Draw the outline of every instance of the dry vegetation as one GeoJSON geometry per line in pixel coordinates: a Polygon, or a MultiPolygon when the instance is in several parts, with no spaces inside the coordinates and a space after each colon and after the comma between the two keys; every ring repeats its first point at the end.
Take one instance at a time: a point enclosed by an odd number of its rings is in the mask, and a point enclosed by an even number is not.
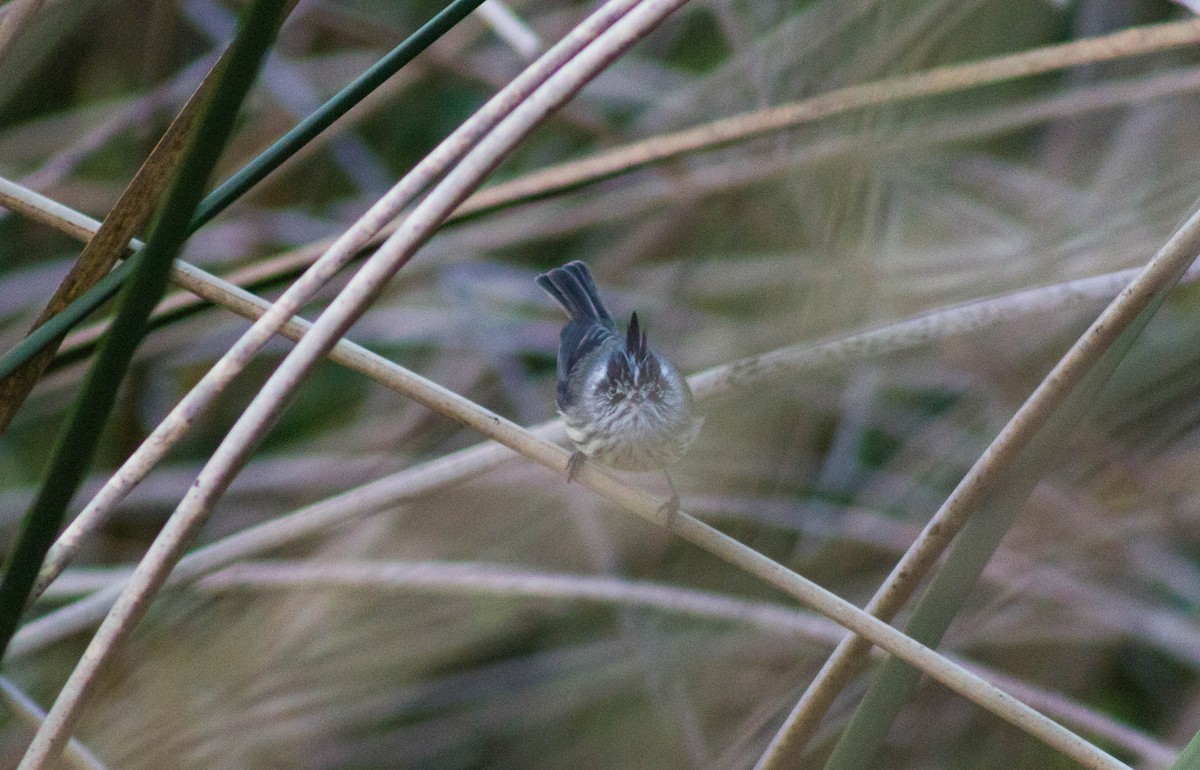
{"type": "MultiPolygon", "coordinates": [[[[687,513],[861,607],[1035,388],[1135,272],[1087,283],[1063,284],[1147,264],[1193,211],[1200,193],[1200,60],[1194,46],[1134,49],[1100,61],[918,98],[893,85],[855,108],[853,86],[1188,18],[1171,3],[692,0],[533,132],[490,178],[493,185],[644,140],[829,93],[835,108],[790,126],[498,205],[449,222],[403,268],[345,337],[523,426],[552,420],[557,315],[531,278],[571,258],[588,261],[619,316],[637,308],[656,344],[690,373],[744,362],[696,381],[705,430],[675,476],[687,513]],[[744,360],[784,349],[772,367],[744,360]]],[[[187,580],[160,594],[86,700],[70,766],[87,766],[86,749],[108,768],[747,768],[755,765],[844,632],[779,589],[509,450],[473,450],[479,434],[338,363],[316,368],[199,532],[187,580]],[[249,531],[266,524],[278,538],[203,562],[249,531]]],[[[988,503],[1008,498],[1017,517],[937,648],[1134,767],[1168,767],[1200,727],[1200,461],[1197,296],[1188,274],[1138,336],[1110,349],[1111,378],[1082,404],[1081,421],[993,483],[988,503]]],[[[15,38],[0,37],[0,177],[101,220],[232,35],[240,3],[211,0],[14,0],[3,9],[33,12],[15,38]]],[[[512,4],[518,30],[472,15],[187,243],[182,259],[275,299],[298,274],[292,255],[311,260],[497,89],[596,7],[526,0],[512,4]]],[[[124,580],[231,427],[294,344],[276,337],[106,521],[31,611],[5,660],[4,676],[49,708],[100,616],[71,626],[68,609],[124,580]]],[[[441,8],[371,0],[302,0],[287,23],[214,176],[226,179],[441,8]]],[[[174,297],[133,360],[74,515],[248,326],[230,311],[174,297]]],[[[1079,766],[1038,739],[926,677],[885,732],[882,752],[838,767],[1037,768],[1079,766]]],[[[93,352],[85,323],[0,437],[0,535],[9,549],[93,352]]],[[[54,219],[0,209],[0,353],[21,340],[81,249],[54,219]]],[[[848,680],[793,767],[823,767],[883,658],[848,680]]],[[[15,766],[34,732],[15,715],[0,726],[0,766],[15,766]]],[[[307,302],[303,316],[316,320],[359,263],[307,302]]],[[[662,497],[654,475],[620,477],[662,497]]]]}

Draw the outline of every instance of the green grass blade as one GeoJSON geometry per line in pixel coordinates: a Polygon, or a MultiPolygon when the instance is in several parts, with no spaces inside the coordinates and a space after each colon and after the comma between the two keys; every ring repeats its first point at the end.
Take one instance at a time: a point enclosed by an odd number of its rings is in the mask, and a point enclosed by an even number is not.
{"type": "Polygon", "coordinates": [[[1197,733],[1189,742],[1171,767],[1171,770],[1200,770],[1200,733],[1197,733]]]}
{"type": "MultiPolygon", "coordinates": [[[[950,548],[944,566],[934,575],[904,628],[908,635],[928,646],[935,648],[963,605],[985,567],[1043,475],[1083,415],[1092,407],[1112,374],[1163,301],[1172,283],[1155,297],[1105,353],[1028,446],[997,487],[997,491],[968,522],[950,548]]],[[[826,770],[851,770],[878,766],[878,756],[894,721],[921,677],[919,672],[895,658],[889,658],[881,665],[879,675],[859,704],[826,765],[826,770]]]]}
{"type": "Polygon", "coordinates": [[[286,0],[257,0],[246,8],[227,62],[180,161],[178,172],[159,210],[150,239],[131,272],[111,328],[84,383],[65,426],[60,430],[45,478],[24,520],[0,587],[0,657],[6,649],[20,619],[39,568],[62,523],[67,505],[78,489],[91,462],[121,382],[136,347],[144,334],[149,314],[165,292],[172,260],[190,233],[189,224],[216,163],[233,130],[237,114],[283,19],[286,0]]]}
{"type": "MultiPolygon", "coordinates": [[[[204,105],[211,94],[211,87],[221,70],[222,56],[178,113],[134,175],[56,289],[33,324],[35,328],[63,309],[81,294],[107,276],[128,250],[134,234],[145,229],[172,180],[200,107],[204,105]]],[[[58,338],[45,346],[9,375],[0,377],[0,433],[4,432],[54,358],[63,340],[58,338]]]]}
{"type": "Polygon", "coordinates": [[[192,225],[193,229],[198,229],[230,205],[348,111],[479,6],[484,0],[454,0],[448,6],[264,151],[205,198],[197,210],[192,225]]]}
{"type": "Polygon", "coordinates": [[[0,378],[7,377],[39,351],[63,335],[116,293],[139,261],[136,255],[118,265],[87,291],[30,333],[0,357],[0,378]]]}
{"type": "MultiPolygon", "coordinates": [[[[190,225],[191,232],[204,225],[273,171],[476,8],[484,0],[455,0],[448,6],[319,108],[205,198],[196,210],[190,225]]],[[[0,378],[5,377],[43,348],[64,335],[111,297],[130,274],[130,269],[119,265],[102,280],[0,357],[0,378]]]]}

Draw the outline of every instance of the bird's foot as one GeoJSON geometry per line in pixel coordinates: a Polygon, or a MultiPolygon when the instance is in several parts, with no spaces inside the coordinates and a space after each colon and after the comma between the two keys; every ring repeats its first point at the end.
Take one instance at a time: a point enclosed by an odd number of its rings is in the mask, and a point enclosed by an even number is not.
{"type": "Polygon", "coordinates": [[[580,451],[574,451],[571,455],[568,461],[567,468],[567,479],[570,484],[575,478],[583,464],[586,460],[586,456],[580,451]]]}
{"type": "Polygon", "coordinates": [[[680,497],[675,493],[669,500],[659,507],[658,511],[665,516],[665,521],[664,526],[669,531],[672,529],[680,507],[680,497]]]}

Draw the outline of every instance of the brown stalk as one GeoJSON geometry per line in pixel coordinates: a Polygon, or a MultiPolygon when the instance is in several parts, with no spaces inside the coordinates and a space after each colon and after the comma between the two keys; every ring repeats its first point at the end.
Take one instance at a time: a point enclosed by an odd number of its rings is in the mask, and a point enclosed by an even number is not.
{"type": "MultiPolygon", "coordinates": [[[[221,57],[167,129],[95,233],[30,329],[36,329],[80,296],[107,274],[126,251],[132,238],[145,226],[170,180],[200,105],[207,97],[214,75],[225,60],[221,57]]],[[[40,377],[51,364],[63,339],[63,335],[37,353],[7,377],[0,379],[0,433],[4,432],[40,377]]]]}

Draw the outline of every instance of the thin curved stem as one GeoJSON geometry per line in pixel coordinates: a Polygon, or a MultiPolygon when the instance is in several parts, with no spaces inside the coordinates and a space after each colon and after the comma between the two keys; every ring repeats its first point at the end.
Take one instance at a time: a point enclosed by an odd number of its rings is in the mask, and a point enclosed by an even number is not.
{"type": "MultiPolygon", "coordinates": [[[[78,396],[71,417],[59,435],[47,477],[26,516],[0,586],[0,655],[6,649],[29,597],[47,549],[52,545],[69,501],[76,491],[94,452],[106,418],[116,400],[117,388],[145,330],[146,320],[165,291],[173,258],[187,238],[189,219],[202,199],[204,188],[233,129],[241,104],[249,91],[287,13],[287,0],[253,0],[243,11],[228,57],[218,69],[211,96],[204,100],[157,217],[152,235],[122,296],[114,323],[78,396]]],[[[58,707],[58,700],[39,727],[19,766],[19,770],[35,770],[56,759],[69,739],[74,714],[58,707]]]]}
{"type": "MultiPolygon", "coordinates": [[[[381,290],[383,285],[434,232],[439,224],[531,130],[680,5],[685,0],[646,0],[607,27],[592,25],[598,37],[572,58],[562,43],[554,49],[562,65],[549,53],[538,62],[546,69],[531,68],[536,74],[521,84],[547,76],[529,96],[514,106],[497,97],[490,104],[499,123],[448,174],[343,290],[273,374],[214,453],[154,542],[64,685],[19,770],[35,770],[58,753],[67,738],[102,667],[145,612],[189,542],[260,439],[274,423],[292,393],[381,290]]],[[[334,245],[346,244],[334,258],[320,260],[284,295],[298,295],[333,276],[324,272],[357,252],[354,240],[372,235],[386,223],[391,206],[422,189],[428,181],[419,174],[410,174],[334,245]]],[[[233,356],[232,350],[209,374],[220,380],[222,366],[258,349],[299,310],[281,299],[254,326],[262,340],[233,356]]],[[[440,147],[448,147],[441,155],[456,155],[459,150],[449,140],[440,147]]],[[[433,166],[418,166],[427,173],[433,166]]]]}
{"type": "MultiPolygon", "coordinates": [[[[696,399],[701,402],[716,395],[805,372],[824,371],[881,356],[888,355],[1038,313],[1084,308],[1107,302],[1138,275],[1135,268],[958,304],[872,329],[792,346],[715,367],[688,378],[696,399]]],[[[198,297],[254,321],[270,307],[270,303],[192,265],[177,260],[172,275],[173,281],[198,297]]],[[[330,359],[406,396],[417,397],[407,371],[344,339],[330,352],[330,359]]],[[[107,520],[105,509],[90,505],[69,525],[50,552],[34,592],[38,596],[75,554],[86,538],[107,520]]],[[[21,190],[23,205],[38,214],[39,221],[83,240],[100,225],[97,221],[31,191],[21,190]]],[[[464,450],[472,457],[485,457],[484,466],[470,474],[483,473],[509,456],[493,445],[464,450]]],[[[298,340],[312,324],[296,316],[278,332],[287,339],[298,340]]],[[[535,431],[552,441],[563,440],[558,422],[550,422],[535,431]]],[[[1200,278],[1200,268],[1191,269],[1184,280],[1200,278]]],[[[96,614],[93,608],[90,623],[98,621],[111,603],[96,614]]],[[[0,178],[0,196],[12,184],[0,178]]],[[[42,639],[48,643],[60,636],[43,632],[42,639]]],[[[416,468],[438,467],[439,460],[429,465],[416,468]]],[[[47,617],[52,623],[56,612],[47,617]]]]}
{"type": "Polygon", "coordinates": [[[638,0],[612,0],[588,18],[447,138],[349,229],[279,298],[225,354],[160,423],[93,498],[63,536],[78,543],[85,533],[84,527],[103,520],[163,458],[272,337],[394,217],[501,120],[514,102],[524,99],[598,35],[627,13],[638,0]]]}
{"type": "Polygon", "coordinates": [[[858,84],[779,106],[739,114],[674,133],[662,135],[552,167],[473,195],[461,215],[475,215],[506,205],[512,199],[530,200],[565,191],[689,154],[708,151],[854,111],[903,102],[1083,65],[1182,47],[1200,42],[1200,20],[1193,20],[1140,27],[1101,36],[963,64],[954,65],[858,84]]]}
{"type": "MultiPolygon", "coordinates": [[[[562,574],[516,569],[503,565],[458,562],[360,561],[325,562],[259,562],[238,564],[215,573],[197,583],[196,590],[217,592],[278,590],[313,591],[389,591],[579,602],[597,602],[623,607],[646,608],[696,619],[738,623],[773,633],[802,636],[805,641],[832,646],[846,636],[844,629],[822,617],[789,607],[690,589],[674,585],[603,576],[562,574]]],[[[1040,704],[1042,710],[1068,723],[1077,725],[1156,765],[1169,765],[1178,750],[1137,729],[1106,716],[1064,696],[948,653],[947,658],[1030,701],[1040,704]]]]}
{"type": "MultiPolygon", "coordinates": [[[[190,232],[196,231],[274,171],[398,71],[477,7],[484,0],[454,0],[447,7],[285,134],[262,153],[203,199],[191,221],[190,232]]],[[[133,266],[121,265],[99,278],[94,269],[76,283],[85,290],[75,292],[64,309],[51,304],[55,312],[16,346],[0,356],[0,378],[7,378],[16,370],[52,348],[66,333],[110,298],[129,277],[133,266]]],[[[190,103],[164,136],[160,146],[176,142],[185,129],[185,116],[194,105],[190,103]]],[[[9,183],[7,191],[0,191],[0,201],[13,201],[19,208],[26,196],[9,183]]],[[[125,237],[122,242],[130,244],[134,252],[141,248],[141,242],[125,237]]],[[[45,365],[44,361],[28,382],[30,387],[45,365]]],[[[198,102],[202,96],[198,92],[191,101],[198,102]]],[[[131,187],[144,185],[136,178],[131,187]]],[[[6,423],[0,415],[0,429],[6,423]]]]}
{"type": "MultiPolygon", "coordinates": [[[[1148,306],[1157,301],[1181,278],[1200,250],[1200,209],[1194,212],[1121,293],[1107,307],[1029,396],[944,502],[868,603],[866,610],[887,621],[897,613],[988,494],[1114,342],[1148,306]]],[[[870,645],[864,639],[851,637],[840,643],[801,697],[757,765],[763,770],[786,767],[816,730],[817,725],[847,681],[860,669],[870,645]]]]}

